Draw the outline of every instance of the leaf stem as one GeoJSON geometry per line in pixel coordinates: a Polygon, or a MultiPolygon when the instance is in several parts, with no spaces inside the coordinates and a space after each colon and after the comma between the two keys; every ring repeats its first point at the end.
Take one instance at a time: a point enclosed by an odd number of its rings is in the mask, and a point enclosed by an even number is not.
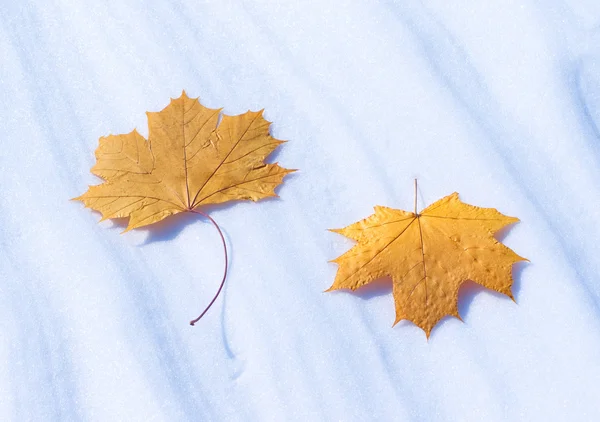
{"type": "Polygon", "coordinates": [[[417,178],[415,178],[414,181],[415,194],[414,197],[414,214],[417,215],[418,215],[417,212],[417,178]]]}
{"type": "Polygon", "coordinates": [[[228,256],[225,238],[219,226],[214,219],[207,214],[201,211],[191,209],[190,211],[194,213],[198,214],[206,218],[214,225],[218,232],[221,238],[222,242],[225,260],[224,265],[224,270],[223,277],[217,292],[211,301],[202,313],[194,320],[190,321],[190,325],[193,326],[204,316],[214,303],[219,295],[224,285],[226,279],[228,266],[228,256]]]}

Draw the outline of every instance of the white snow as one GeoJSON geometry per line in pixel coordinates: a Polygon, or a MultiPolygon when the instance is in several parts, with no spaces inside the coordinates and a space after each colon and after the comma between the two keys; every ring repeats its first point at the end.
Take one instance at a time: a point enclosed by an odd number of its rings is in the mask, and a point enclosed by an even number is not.
{"type": "Polygon", "coordinates": [[[600,4],[596,0],[384,1],[219,2],[169,1],[3,1],[0,5],[0,420],[404,421],[600,420],[600,241],[600,4]],[[274,153],[273,161],[301,170],[285,179],[278,199],[216,207],[209,210],[225,231],[231,255],[227,285],[215,307],[193,328],[187,324],[212,298],[221,276],[223,260],[217,231],[201,217],[179,216],[149,228],[120,235],[124,222],[98,222],[99,215],[70,200],[100,181],[89,173],[99,137],[137,130],[147,135],[145,111],[158,111],[183,91],[230,115],[264,108],[275,137],[291,141],[274,153]],[[503,242],[532,262],[515,267],[515,302],[469,283],[461,290],[460,311],[463,321],[447,318],[435,328],[428,342],[423,331],[405,321],[395,326],[391,286],[384,283],[357,293],[322,293],[332,284],[337,265],[327,262],[347,250],[353,242],[326,230],[341,227],[370,215],[375,204],[411,210],[414,178],[418,179],[421,207],[457,190],[466,203],[495,208],[522,220],[505,235],[503,242]]]}

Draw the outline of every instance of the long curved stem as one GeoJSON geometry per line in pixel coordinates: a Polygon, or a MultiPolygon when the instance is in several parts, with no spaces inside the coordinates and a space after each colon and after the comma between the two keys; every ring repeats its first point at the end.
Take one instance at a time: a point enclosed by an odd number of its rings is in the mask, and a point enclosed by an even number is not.
{"type": "Polygon", "coordinates": [[[225,260],[224,267],[224,271],[222,280],[218,290],[215,295],[211,301],[202,313],[194,320],[190,321],[190,325],[193,326],[204,316],[214,303],[219,295],[224,285],[226,279],[228,266],[228,256],[226,242],[223,234],[219,226],[214,219],[207,214],[201,211],[193,210],[192,208],[191,212],[201,215],[206,218],[214,225],[218,232],[221,238],[223,246],[225,260]]]}

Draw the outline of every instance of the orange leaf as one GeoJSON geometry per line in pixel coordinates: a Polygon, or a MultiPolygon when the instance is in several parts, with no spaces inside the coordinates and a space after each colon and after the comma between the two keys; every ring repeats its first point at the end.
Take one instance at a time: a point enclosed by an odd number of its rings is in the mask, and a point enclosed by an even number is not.
{"type": "Polygon", "coordinates": [[[395,324],[403,319],[410,320],[425,331],[428,336],[439,320],[448,314],[460,318],[458,312],[458,291],[464,281],[472,280],[488,288],[512,297],[512,267],[514,263],[525,260],[495,239],[494,234],[503,227],[520,220],[500,214],[496,209],[471,206],[460,201],[456,192],[429,206],[419,214],[380,206],[375,206],[375,213],[368,218],[342,229],[332,230],[358,242],[353,248],[333,261],[339,265],[335,280],[329,291],[339,289],[355,290],[377,279],[388,276],[392,278],[396,315],[395,324]]]}
{"type": "Polygon", "coordinates": [[[268,135],[270,123],[263,118],[262,111],[245,113],[237,116],[222,115],[221,123],[217,125],[221,110],[205,108],[197,99],[191,99],[183,92],[180,98],[171,100],[170,104],[159,112],[148,112],[149,136],[147,141],[135,130],[128,134],[102,137],[96,152],[97,163],[91,171],[105,180],[103,184],[89,187],[87,192],[75,199],[83,202],[86,206],[102,213],[103,219],[129,217],[129,223],[126,231],[154,223],[179,212],[190,211],[204,205],[222,203],[237,200],[257,200],[276,195],[274,191],[285,175],[293,171],[281,167],[277,164],[266,164],[263,160],[283,142],[268,135]]]}
{"type": "Polygon", "coordinates": [[[172,99],[169,105],[159,112],[148,112],[149,137],[147,141],[135,130],[128,134],[103,137],[96,151],[97,162],[91,171],[105,180],[102,184],[89,187],[88,191],[75,199],[83,202],[86,206],[102,213],[102,219],[128,217],[129,223],[126,231],[158,222],[171,215],[183,212],[193,212],[205,216],[218,229],[225,256],[224,273],[220,286],[215,296],[199,317],[189,322],[192,326],[204,315],[216,300],[226,279],[228,262],[226,242],[219,226],[210,216],[196,209],[204,205],[223,203],[238,200],[257,200],[275,195],[275,188],[282,183],[283,177],[294,170],[285,169],[276,164],[267,164],[263,161],[283,142],[268,135],[270,123],[263,118],[262,112],[250,112],[237,116],[220,115],[220,110],[207,108],[201,105],[197,99],[191,99],[184,93],[177,99],[172,99]]]}

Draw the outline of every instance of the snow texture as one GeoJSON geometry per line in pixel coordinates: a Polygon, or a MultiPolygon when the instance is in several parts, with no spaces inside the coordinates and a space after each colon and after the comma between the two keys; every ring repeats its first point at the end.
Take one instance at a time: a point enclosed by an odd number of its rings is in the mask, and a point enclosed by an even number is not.
{"type": "Polygon", "coordinates": [[[383,1],[216,2],[178,1],[0,1],[0,419],[19,421],[177,421],[407,421],[600,420],[600,358],[600,4],[597,0],[383,1]],[[147,130],[145,111],[158,111],[183,91],[230,115],[264,108],[274,136],[288,141],[272,159],[300,171],[286,178],[278,199],[219,207],[208,210],[224,229],[231,252],[230,272],[223,296],[195,328],[188,325],[215,293],[224,263],[218,235],[209,223],[195,215],[176,217],[152,227],[121,235],[123,221],[97,223],[99,215],[70,200],[100,181],[90,173],[99,136],[147,130]],[[423,331],[405,321],[395,326],[390,282],[356,292],[322,293],[332,283],[337,266],[327,261],[348,250],[352,242],[325,229],[342,227],[370,215],[374,204],[412,210],[414,177],[418,178],[420,207],[458,190],[464,202],[494,208],[523,220],[504,235],[504,243],[532,262],[515,267],[515,301],[467,282],[458,305],[464,322],[448,317],[434,329],[428,342],[423,331]]]}

